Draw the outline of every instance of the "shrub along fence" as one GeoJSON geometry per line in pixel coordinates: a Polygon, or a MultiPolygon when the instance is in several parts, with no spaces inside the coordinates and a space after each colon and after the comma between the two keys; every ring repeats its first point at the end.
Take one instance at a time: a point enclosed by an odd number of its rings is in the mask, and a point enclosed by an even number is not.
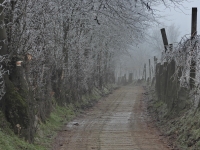
{"type": "MultiPolygon", "coordinates": [[[[175,110],[176,112],[180,111],[191,104],[196,108],[199,106],[200,84],[200,56],[199,52],[200,42],[200,37],[197,33],[197,8],[192,8],[192,24],[191,35],[190,37],[184,36],[180,42],[177,45],[173,44],[168,44],[167,37],[165,31],[165,29],[161,29],[162,36],[164,45],[164,51],[162,54],[161,62],[156,64],[155,73],[155,87],[158,99],[162,101],[167,104],[169,111],[175,110]],[[192,97],[192,100],[189,98],[192,97]]],[[[154,82],[154,79],[151,81],[154,82]]]]}

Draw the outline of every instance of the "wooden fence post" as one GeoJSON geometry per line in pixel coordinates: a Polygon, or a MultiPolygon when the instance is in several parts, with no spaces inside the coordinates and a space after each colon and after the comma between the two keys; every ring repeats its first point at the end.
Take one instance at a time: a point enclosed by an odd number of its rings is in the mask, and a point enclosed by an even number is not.
{"type": "Polygon", "coordinates": [[[123,79],[124,77],[124,81],[123,85],[126,85],[127,81],[126,78],[126,74],[124,74],[123,79]]]}
{"type": "Polygon", "coordinates": [[[144,64],[143,77],[146,82],[146,64],[144,64]]]}
{"type": "Polygon", "coordinates": [[[129,77],[128,82],[131,83],[132,83],[133,79],[133,73],[129,73],[129,77]]]}
{"type": "Polygon", "coordinates": [[[154,77],[156,74],[156,70],[157,60],[156,56],[154,56],[154,77]]]}
{"type": "MultiPolygon", "coordinates": [[[[192,17],[191,32],[191,41],[197,34],[197,8],[195,7],[196,8],[192,8],[192,17]]],[[[196,66],[196,62],[193,58],[191,61],[190,70],[190,89],[192,89],[194,87],[195,83],[194,78],[195,80],[196,68],[195,70],[196,66]]],[[[193,49],[192,48],[191,53],[193,53],[193,49]]]]}
{"type": "Polygon", "coordinates": [[[149,81],[151,81],[151,67],[150,58],[149,61],[149,81]]]}
{"type": "Polygon", "coordinates": [[[135,72],[135,79],[137,80],[138,79],[137,70],[135,72]]]}
{"type": "Polygon", "coordinates": [[[161,32],[162,37],[165,50],[166,53],[167,50],[168,41],[167,36],[165,30],[165,28],[163,28],[162,27],[161,32]]]}
{"type": "Polygon", "coordinates": [[[195,7],[193,8],[192,9],[192,18],[191,31],[191,38],[194,38],[195,35],[197,35],[197,8],[195,7]]]}

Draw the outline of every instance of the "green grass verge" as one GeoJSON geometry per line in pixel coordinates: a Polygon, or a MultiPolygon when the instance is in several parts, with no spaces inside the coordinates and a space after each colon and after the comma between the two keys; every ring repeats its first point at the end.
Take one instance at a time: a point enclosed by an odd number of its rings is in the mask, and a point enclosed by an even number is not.
{"type": "MultiPolygon", "coordinates": [[[[166,104],[160,100],[158,100],[154,90],[152,93],[149,89],[150,92],[149,99],[151,99],[148,103],[148,108],[149,111],[156,121],[156,125],[158,126],[165,136],[167,136],[174,145],[178,148],[182,150],[200,150],[200,108],[188,107],[192,105],[190,105],[180,111],[180,109],[178,112],[174,111],[175,107],[172,111],[168,109],[166,104]]],[[[189,102],[192,100],[188,100],[189,102]]]]}
{"type": "Polygon", "coordinates": [[[52,148],[50,144],[56,135],[58,131],[64,124],[65,123],[75,117],[76,114],[74,110],[75,110],[73,105],[71,104],[70,103],[67,107],[63,107],[57,106],[56,107],[52,113],[51,112],[50,116],[45,123],[42,123],[39,127],[37,132],[37,136],[35,138],[35,145],[39,145],[46,149],[52,148]]]}
{"type": "Polygon", "coordinates": [[[38,129],[37,134],[35,138],[35,142],[34,144],[30,144],[23,140],[13,133],[10,129],[5,129],[8,131],[4,131],[0,130],[0,150],[46,150],[50,148],[51,148],[50,144],[56,135],[58,131],[63,125],[65,123],[71,119],[75,116],[74,108],[73,105],[68,105],[67,107],[63,107],[57,106],[56,107],[49,117],[45,123],[41,123],[38,129]]]}
{"type": "MultiPolygon", "coordinates": [[[[13,133],[9,127],[5,129],[0,128],[0,150],[47,150],[51,148],[51,144],[58,132],[63,126],[66,123],[72,119],[80,112],[87,107],[91,107],[93,103],[99,99],[104,95],[105,95],[109,94],[112,89],[116,88],[116,87],[112,85],[107,85],[109,86],[104,87],[102,91],[97,90],[99,89],[94,89],[90,95],[84,95],[81,102],[77,104],[69,104],[66,106],[60,107],[62,106],[55,106],[55,107],[50,115],[47,119],[45,123],[41,123],[38,128],[37,133],[35,137],[35,141],[34,144],[30,144],[24,140],[13,133]],[[77,110],[78,107],[78,112],[77,110]]],[[[0,121],[2,121],[3,116],[1,112],[0,113],[0,121]]]]}
{"type": "Polygon", "coordinates": [[[45,149],[38,145],[36,145],[30,144],[21,138],[20,138],[16,135],[14,133],[10,128],[10,125],[6,120],[2,112],[0,110],[0,150],[43,150],[45,149]]]}

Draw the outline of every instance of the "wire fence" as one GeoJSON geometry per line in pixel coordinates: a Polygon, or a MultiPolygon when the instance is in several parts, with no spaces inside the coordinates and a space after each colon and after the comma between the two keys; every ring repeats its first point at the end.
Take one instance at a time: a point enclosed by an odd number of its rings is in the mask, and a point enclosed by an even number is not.
{"type": "Polygon", "coordinates": [[[195,71],[196,76],[195,78],[191,78],[195,81],[195,88],[197,88],[200,84],[200,35],[197,35],[193,38],[192,39],[186,35],[180,39],[182,40],[178,43],[174,43],[173,45],[169,45],[166,47],[167,49],[165,53],[163,53],[161,61],[161,63],[168,62],[172,62],[170,61],[175,60],[176,64],[176,70],[174,76],[175,76],[179,77],[181,86],[188,87],[189,89],[189,82],[191,77],[190,74],[190,70],[194,69],[195,71]],[[191,66],[192,61],[196,62],[195,63],[195,66],[191,66]],[[180,75],[181,72],[181,77],[180,75]]]}
{"type": "Polygon", "coordinates": [[[192,39],[190,35],[186,35],[184,36],[183,36],[180,42],[176,43],[166,46],[166,52],[163,52],[161,60],[161,63],[167,62],[170,63],[173,59],[175,62],[176,66],[175,72],[171,78],[174,79],[178,79],[180,84],[180,87],[184,87],[190,89],[190,87],[191,81],[193,81],[192,86],[193,86],[192,90],[190,90],[190,94],[195,95],[195,99],[194,102],[196,107],[199,103],[200,95],[200,35],[196,35],[192,39]],[[191,74],[195,74],[192,77],[191,74]]]}

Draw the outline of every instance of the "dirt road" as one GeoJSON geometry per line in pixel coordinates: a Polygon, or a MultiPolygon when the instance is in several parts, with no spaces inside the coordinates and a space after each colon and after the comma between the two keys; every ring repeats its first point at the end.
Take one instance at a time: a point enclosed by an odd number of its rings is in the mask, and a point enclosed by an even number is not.
{"type": "Polygon", "coordinates": [[[85,112],[85,113],[66,125],[62,132],[57,136],[54,144],[52,149],[55,150],[171,150],[167,146],[167,144],[160,139],[159,134],[155,128],[154,129],[150,123],[149,125],[149,119],[145,106],[143,99],[143,95],[144,91],[141,86],[133,86],[129,85],[121,88],[115,91],[110,95],[104,99],[100,101],[91,109],[85,112]]]}

